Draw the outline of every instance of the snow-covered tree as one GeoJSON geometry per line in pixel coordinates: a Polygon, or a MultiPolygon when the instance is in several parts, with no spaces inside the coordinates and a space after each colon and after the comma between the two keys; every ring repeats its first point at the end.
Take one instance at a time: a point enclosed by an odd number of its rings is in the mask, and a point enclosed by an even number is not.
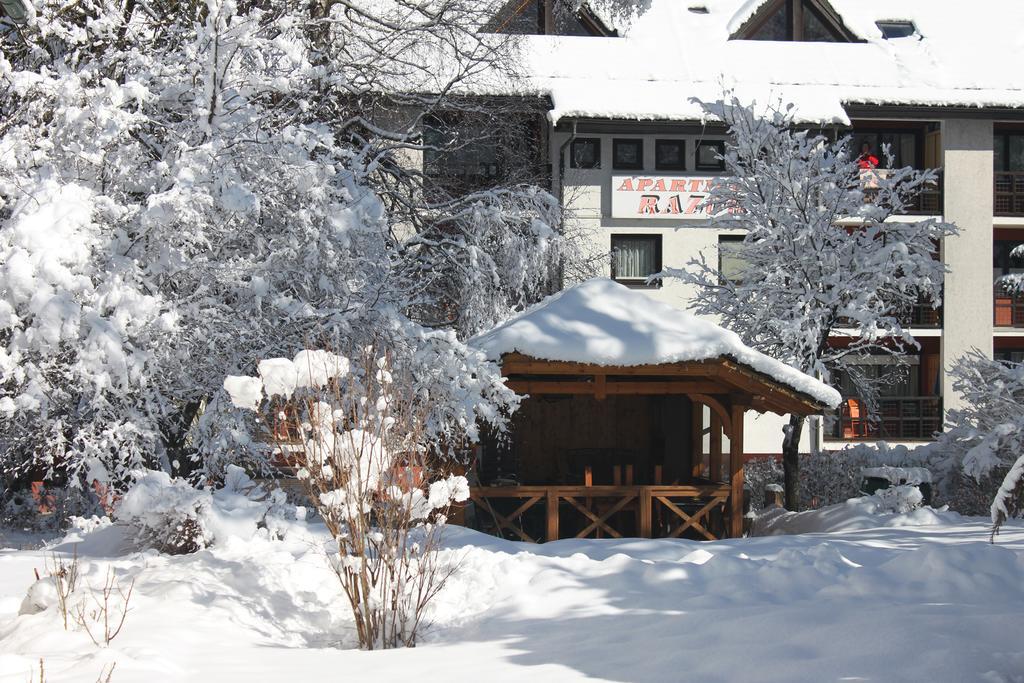
{"type": "Polygon", "coordinates": [[[954,390],[964,397],[964,407],[950,410],[947,419],[947,430],[941,437],[938,445],[956,463],[960,464],[966,474],[979,480],[996,472],[1006,474],[990,505],[994,534],[1009,517],[1024,511],[1024,364],[991,359],[975,349],[958,359],[950,370],[954,390]]]}
{"type": "Polygon", "coordinates": [[[493,6],[469,0],[284,2],[147,2],[100,0],[76,3],[33,0],[23,23],[0,17],[0,467],[7,479],[26,473],[121,483],[141,465],[187,472],[189,459],[247,447],[219,390],[222,376],[252,369],[256,361],[313,345],[347,348],[371,341],[409,350],[405,358],[431,349],[451,360],[433,372],[463,368],[462,382],[423,382],[441,405],[464,389],[485,390],[493,376],[453,335],[426,328],[451,327],[470,334],[542,293],[564,253],[557,203],[549,194],[521,181],[432,199],[416,155],[450,143],[424,140],[422,123],[429,116],[463,109],[484,117],[489,108],[463,93],[473,79],[510,79],[513,43],[478,31],[493,6]]]}
{"type": "MultiPolygon", "coordinates": [[[[956,232],[953,226],[930,218],[919,220],[888,220],[906,210],[914,197],[936,180],[934,172],[909,169],[863,172],[845,137],[834,141],[798,127],[790,107],[744,105],[735,99],[703,105],[708,115],[726,122],[730,135],[724,158],[726,175],[715,183],[706,201],[715,229],[736,231],[744,236],[733,255],[740,268],[728,277],[719,272],[717,257],[702,254],[683,267],[665,273],[697,288],[691,305],[698,313],[716,316],[751,346],[831,382],[840,366],[871,352],[898,355],[914,341],[901,322],[902,315],[921,300],[939,306],[945,266],[936,258],[941,239],[956,232]],[[829,341],[842,330],[843,345],[829,341]]],[[[798,509],[798,452],[804,419],[793,415],[784,431],[783,447],[787,508],[798,509]]],[[[863,386],[865,395],[871,395],[871,386],[863,386]]]]}

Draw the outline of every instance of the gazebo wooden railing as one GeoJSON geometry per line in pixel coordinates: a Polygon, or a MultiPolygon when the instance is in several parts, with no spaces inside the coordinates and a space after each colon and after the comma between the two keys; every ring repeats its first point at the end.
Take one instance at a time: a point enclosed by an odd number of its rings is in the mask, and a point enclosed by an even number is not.
{"type": "Polygon", "coordinates": [[[538,485],[477,487],[471,488],[471,500],[478,506],[477,514],[489,518],[498,533],[508,532],[520,540],[528,542],[550,541],[566,537],[560,535],[563,512],[575,513],[581,529],[569,537],[581,538],[605,536],[622,539],[624,533],[610,521],[617,515],[633,513],[636,521],[636,536],[644,538],[661,537],[676,538],[691,530],[695,535],[708,540],[716,540],[724,535],[725,525],[720,523],[728,511],[731,489],[729,484],[700,485],[581,486],[577,485],[538,485]],[[525,514],[543,503],[544,508],[545,530],[543,539],[531,536],[522,521],[525,514]],[[503,514],[493,506],[496,499],[524,501],[510,512],[503,514]],[[713,527],[717,522],[722,529],[717,533],[713,527]],[[594,501],[602,501],[603,505],[595,506],[594,501]]]}

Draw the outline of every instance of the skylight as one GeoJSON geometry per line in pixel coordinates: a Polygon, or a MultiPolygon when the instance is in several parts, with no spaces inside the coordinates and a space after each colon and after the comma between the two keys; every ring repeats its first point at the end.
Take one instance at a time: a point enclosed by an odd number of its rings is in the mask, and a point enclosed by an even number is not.
{"type": "Polygon", "coordinates": [[[910,37],[917,34],[917,30],[915,25],[912,21],[906,20],[893,20],[889,21],[877,21],[876,26],[881,30],[884,39],[892,39],[910,37]]]}

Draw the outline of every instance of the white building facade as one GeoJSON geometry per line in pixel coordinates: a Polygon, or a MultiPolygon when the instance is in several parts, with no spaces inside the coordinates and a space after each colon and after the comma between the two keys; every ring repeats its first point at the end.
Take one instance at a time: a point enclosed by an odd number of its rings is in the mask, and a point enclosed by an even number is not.
{"type": "MultiPolygon", "coordinates": [[[[983,10],[968,14],[961,3],[853,0],[653,0],[647,5],[591,2],[569,17],[555,17],[543,2],[511,3],[501,27],[528,35],[522,38],[531,94],[548,102],[541,138],[551,170],[552,188],[593,250],[606,254],[604,275],[683,309],[694,293],[676,281],[647,284],[647,276],[668,267],[681,267],[701,253],[728,270],[730,234],[713,230],[697,207],[710,181],[724,172],[719,159],[727,136],[722,125],[705,118],[696,99],[715,101],[728,89],[743,101],[776,101],[795,105],[798,120],[809,128],[852,136],[855,150],[867,143],[877,156],[887,146],[897,166],[940,169],[940,186],[920,197],[912,218],[931,216],[957,224],[960,234],[941,245],[941,258],[949,268],[941,311],[924,306],[909,313],[906,322],[921,347],[907,358],[911,368],[906,381],[885,390],[876,420],[867,420],[855,394],[840,414],[804,430],[803,450],[840,447],[854,441],[923,442],[942,428],[944,413],[960,403],[946,369],[972,347],[1005,360],[1024,360],[1024,298],[1003,293],[994,283],[1002,275],[1024,272],[1024,258],[1011,252],[1024,241],[1024,70],[1024,38],[1012,27],[1024,25],[1024,7],[998,0],[983,10]]],[[[749,457],[781,452],[783,417],[748,417],[744,448],[749,457]]]]}

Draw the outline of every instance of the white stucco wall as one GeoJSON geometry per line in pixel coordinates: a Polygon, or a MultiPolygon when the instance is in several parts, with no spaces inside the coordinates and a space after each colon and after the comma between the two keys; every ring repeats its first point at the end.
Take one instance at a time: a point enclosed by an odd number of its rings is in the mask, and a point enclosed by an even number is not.
{"type": "MultiPolygon", "coordinates": [[[[991,356],[993,349],[993,286],[992,269],[993,232],[993,125],[991,121],[958,119],[942,121],[945,219],[959,226],[960,234],[946,240],[941,252],[950,271],[946,277],[944,291],[944,325],[941,343],[942,368],[948,369],[955,360],[971,348],[977,348],[991,356]]],[[[962,406],[962,397],[953,391],[951,377],[943,371],[942,389],[945,410],[962,406]]]]}

